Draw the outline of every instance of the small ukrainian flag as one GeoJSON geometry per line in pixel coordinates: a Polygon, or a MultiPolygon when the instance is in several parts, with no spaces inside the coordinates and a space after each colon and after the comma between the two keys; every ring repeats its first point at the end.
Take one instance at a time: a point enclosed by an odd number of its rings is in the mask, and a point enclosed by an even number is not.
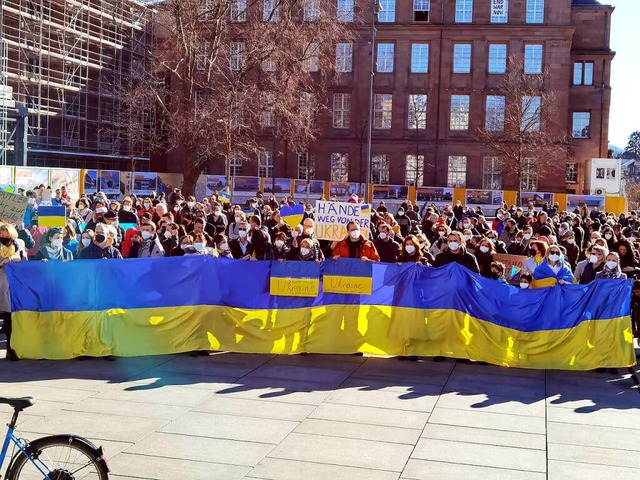
{"type": "Polygon", "coordinates": [[[38,226],[43,227],[64,227],[66,224],[66,208],[63,206],[40,206],[38,209],[38,226]]]}
{"type": "Polygon", "coordinates": [[[223,192],[218,192],[217,201],[221,202],[222,203],[230,203],[230,195],[227,194],[223,192]]]}
{"type": "Polygon", "coordinates": [[[364,214],[370,214],[371,212],[371,208],[369,204],[367,204],[361,206],[361,213],[364,214]]]}

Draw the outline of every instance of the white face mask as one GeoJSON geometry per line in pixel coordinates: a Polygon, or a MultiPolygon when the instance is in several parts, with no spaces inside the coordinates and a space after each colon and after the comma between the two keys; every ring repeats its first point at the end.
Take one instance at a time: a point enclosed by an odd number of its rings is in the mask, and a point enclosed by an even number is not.
{"type": "Polygon", "coordinates": [[[181,244],[180,247],[183,251],[189,248],[191,245],[187,243],[183,243],[185,244],[181,244]]]}
{"type": "Polygon", "coordinates": [[[606,267],[609,269],[613,269],[617,267],[617,262],[613,261],[607,261],[606,263],[606,267]]]}
{"type": "Polygon", "coordinates": [[[218,217],[220,215],[220,211],[216,210],[213,213],[214,216],[218,217]]]}
{"type": "Polygon", "coordinates": [[[149,232],[147,231],[143,231],[142,230],[141,235],[144,240],[147,240],[151,238],[152,236],[153,235],[149,232]]]}
{"type": "Polygon", "coordinates": [[[446,235],[446,231],[439,231],[438,233],[440,237],[444,237],[446,235]]]}
{"type": "Polygon", "coordinates": [[[187,206],[190,208],[193,208],[195,204],[195,202],[187,202],[187,206]]]}
{"type": "Polygon", "coordinates": [[[490,248],[486,246],[482,246],[481,245],[480,250],[482,253],[486,253],[490,251],[490,248]]]}
{"type": "Polygon", "coordinates": [[[225,242],[221,244],[220,243],[219,250],[223,251],[227,251],[229,248],[229,247],[228,243],[225,242]]]}
{"type": "Polygon", "coordinates": [[[523,237],[526,241],[530,240],[532,236],[532,234],[526,233],[528,234],[524,234],[523,237]]]}
{"type": "Polygon", "coordinates": [[[302,247],[300,250],[302,256],[306,256],[310,254],[310,249],[305,247],[302,247]]]}
{"type": "Polygon", "coordinates": [[[528,289],[529,287],[529,283],[525,282],[521,282],[520,284],[520,288],[523,289],[528,289]]]}
{"type": "Polygon", "coordinates": [[[313,236],[314,232],[314,229],[312,228],[305,228],[304,231],[305,234],[310,237],[313,236]]]}
{"type": "Polygon", "coordinates": [[[52,247],[57,248],[58,248],[62,246],[62,239],[60,238],[58,239],[52,239],[51,242],[52,247]]]}
{"type": "Polygon", "coordinates": [[[405,248],[406,252],[411,255],[411,254],[415,253],[415,249],[416,250],[414,245],[408,244],[410,245],[406,245],[405,248]]]}
{"type": "Polygon", "coordinates": [[[499,220],[503,220],[504,218],[505,217],[501,214],[498,214],[497,217],[499,220]]]}
{"type": "Polygon", "coordinates": [[[352,239],[357,240],[360,238],[361,234],[359,230],[354,230],[350,232],[350,235],[352,239]]]}
{"type": "Polygon", "coordinates": [[[605,238],[606,240],[610,240],[612,239],[612,235],[610,234],[605,234],[605,238]]]}
{"type": "Polygon", "coordinates": [[[383,232],[382,232],[379,233],[379,237],[382,241],[383,240],[387,239],[387,233],[383,232]]]}
{"type": "Polygon", "coordinates": [[[463,223],[463,228],[467,229],[470,228],[470,224],[469,223],[465,223],[464,225],[463,223]]]}
{"type": "Polygon", "coordinates": [[[151,205],[149,202],[144,202],[144,208],[149,209],[151,205]]]}
{"type": "Polygon", "coordinates": [[[203,243],[195,243],[194,246],[195,250],[199,252],[204,251],[205,247],[205,244],[203,243]]]}
{"type": "Polygon", "coordinates": [[[590,263],[592,263],[594,264],[598,262],[598,258],[597,256],[592,254],[589,258],[590,263]]]}
{"type": "Polygon", "coordinates": [[[247,231],[245,230],[240,230],[238,233],[239,237],[242,238],[246,238],[247,236],[247,231]]]}
{"type": "Polygon", "coordinates": [[[164,232],[164,237],[167,239],[171,237],[172,236],[171,232],[167,230],[167,231],[164,232]]]}
{"type": "Polygon", "coordinates": [[[558,262],[560,260],[560,256],[556,254],[550,254],[548,258],[549,258],[550,261],[554,262],[558,262]]]}
{"type": "Polygon", "coordinates": [[[247,238],[246,238],[248,243],[252,243],[252,238],[247,236],[247,238]]]}
{"type": "Polygon", "coordinates": [[[235,218],[235,222],[238,223],[242,221],[242,217],[236,216],[235,218]]]}
{"type": "Polygon", "coordinates": [[[107,208],[105,207],[99,207],[95,209],[96,213],[103,214],[107,212],[107,208]]]}
{"type": "Polygon", "coordinates": [[[629,236],[629,240],[631,243],[635,243],[636,241],[636,237],[632,237],[634,236],[630,237],[629,236]]]}
{"type": "Polygon", "coordinates": [[[567,243],[570,245],[571,245],[575,243],[575,240],[573,239],[567,239],[567,243]]]}
{"type": "Polygon", "coordinates": [[[174,211],[178,212],[180,210],[180,206],[179,205],[175,205],[173,209],[174,209],[174,211]]]}
{"type": "Polygon", "coordinates": [[[449,249],[453,251],[457,251],[460,246],[457,242],[449,242],[449,249]]]}
{"type": "Polygon", "coordinates": [[[82,241],[82,243],[84,247],[88,247],[91,243],[93,241],[89,238],[83,238],[82,241]]]}
{"type": "Polygon", "coordinates": [[[281,248],[284,246],[284,241],[280,240],[276,240],[274,243],[276,247],[281,248]]]}
{"type": "Polygon", "coordinates": [[[124,205],[123,208],[123,210],[128,212],[129,211],[131,210],[131,206],[129,205],[124,205]]]}

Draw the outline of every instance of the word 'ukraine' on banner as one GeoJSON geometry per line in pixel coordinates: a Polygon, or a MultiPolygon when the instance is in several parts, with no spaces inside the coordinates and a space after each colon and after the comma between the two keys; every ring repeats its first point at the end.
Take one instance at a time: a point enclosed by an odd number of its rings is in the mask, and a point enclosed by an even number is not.
{"type": "Polygon", "coordinates": [[[314,262],[250,262],[206,256],[190,255],[163,259],[139,259],[135,261],[19,262],[5,266],[10,286],[13,322],[12,345],[20,358],[64,359],[80,356],[136,356],[181,353],[196,350],[218,350],[249,353],[289,354],[302,352],[332,354],[413,355],[467,358],[503,366],[546,369],[589,370],[600,367],[628,367],[636,364],[630,318],[632,280],[597,280],[587,285],[568,285],[532,290],[503,285],[473,273],[456,263],[438,268],[368,262],[370,295],[355,293],[352,278],[339,285],[338,294],[316,286],[348,273],[367,274],[360,259],[331,260],[319,265],[314,262]],[[278,276],[283,277],[283,297],[270,293],[270,278],[280,287],[278,276]],[[74,289],[59,279],[74,278],[74,289]],[[313,288],[294,284],[299,279],[313,288]],[[136,295],[131,295],[131,285],[136,285],[136,295]],[[159,274],[171,270],[172,275],[159,274]],[[309,293],[309,297],[294,294],[309,293]]]}
{"type": "Polygon", "coordinates": [[[315,233],[318,239],[324,240],[337,241],[344,239],[347,234],[347,225],[351,222],[355,222],[359,227],[364,238],[369,238],[371,207],[369,204],[362,204],[343,202],[316,201],[316,220],[315,233]]]}

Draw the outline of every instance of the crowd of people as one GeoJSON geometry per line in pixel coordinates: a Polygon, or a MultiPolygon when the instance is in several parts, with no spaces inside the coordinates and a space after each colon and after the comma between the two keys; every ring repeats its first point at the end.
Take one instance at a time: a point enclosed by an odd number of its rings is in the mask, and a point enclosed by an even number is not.
{"type": "MultiPolygon", "coordinates": [[[[233,204],[217,192],[199,201],[175,189],[167,195],[143,197],[125,196],[121,201],[110,199],[103,193],[85,196],[73,202],[63,187],[50,197],[53,204],[66,206],[68,218],[64,227],[46,228],[37,226],[37,209],[41,199],[41,191],[28,191],[29,202],[25,222],[16,225],[0,224],[0,267],[10,261],[38,260],[63,262],[91,259],[119,259],[197,255],[210,255],[249,261],[322,261],[326,258],[356,258],[365,262],[412,263],[427,267],[438,267],[455,262],[472,271],[501,283],[511,283],[523,289],[571,283],[587,284],[596,279],[635,279],[640,271],[640,218],[636,211],[616,215],[585,206],[571,211],[560,211],[558,203],[536,208],[532,203],[523,208],[504,204],[495,212],[495,218],[487,218],[481,207],[472,208],[459,203],[439,207],[434,204],[419,205],[407,199],[393,214],[383,201],[371,212],[371,230],[364,233],[356,222],[348,223],[345,238],[334,242],[318,239],[315,234],[315,212],[312,204],[306,202],[301,224],[291,226],[280,215],[281,207],[297,205],[292,196],[277,200],[275,196],[259,193],[242,205],[233,204]],[[509,271],[494,257],[498,254],[526,256],[523,268],[509,271]]],[[[11,334],[9,295],[6,274],[0,274],[0,305],[6,334],[11,334]]],[[[640,280],[634,284],[634,296],[640,304],[640,280]]],[[[357,196],[351,195],[349,202],[361,202],[357,196]]],[[[8,344],[8,358],[16,357],[8,344]]],[[[634,320],[634,332],[640,330],[634,320]]]]}

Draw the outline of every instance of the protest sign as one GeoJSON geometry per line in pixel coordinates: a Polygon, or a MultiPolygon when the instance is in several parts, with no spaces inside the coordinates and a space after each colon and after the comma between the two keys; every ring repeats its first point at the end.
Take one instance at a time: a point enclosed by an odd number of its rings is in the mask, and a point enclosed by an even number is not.
{"type": "Polygon", "coordinates": [[[362,236],[369,239],[371,206],[368,204],[362,204],[342,202],[316,201],[316,223],[315,232],[318,239],[325,240],[338,241],[344,239],[347,234],[347,224],[352,221],[359,225],[362,236]]]}
{"type": "Polygon", "coordinates": [[[0,191],[0,220],[12,223],[18,223],[23,221],[28,202],[28,199],[24,196],[18,195],[3,191],[0,191]]]}
{"type": "Polygon", "coordinates": [[[274,296],[308,297],[315,298],[319,292],[320,265],[314,262],[296,262],[298,261],[281,262],[273,261],[271,266],[270,285],[270,294],[274,296]]]}
{"type": "Polygon", "coordinates": [[[327,293],[344,294],[371,295],[373,286],[372,283],[372,266],[371,262],[346,262],[342,259],[340,260],[326,260],[324,264],[323,279],[323,292],[327,293]]]}
{"type": "Polygon", "coordinates": [[[524,264],[528,257],[526,256],[503,254],[493,254],[493,261],[502,263],[505,267],[505,275],[508,280],[511,280],[515,274],[524,270],[524,264]]]}

